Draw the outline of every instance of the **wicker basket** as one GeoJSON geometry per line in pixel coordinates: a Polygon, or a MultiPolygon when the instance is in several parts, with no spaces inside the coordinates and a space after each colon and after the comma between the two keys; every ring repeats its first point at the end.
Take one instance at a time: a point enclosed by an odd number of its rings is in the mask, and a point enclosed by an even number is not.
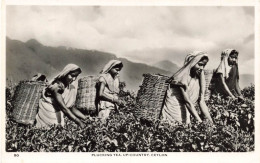
{"type": "Polygon", "coordinates": [[[43,82],[29,81],[21,81],[17,87],[15,93],[13,100],[14,105],[14,109],[12,113],[12,116],[15,121],[19,123],[26,124],[34,124],[35,119],[38,111],[39,101],[43,89],[46,85],[47,84],[43,82]]]}
{"type": "Polygon", "coordinates": [[[147,120],[151,122],[155,122],[159,119],[164,100],[164,99],[168,84],[166,81],[169,77],[157,74],[156,75],[152,74],[144,74],[143,77],[143,81],[138,92],[136,102],[137,106],[136,108],[135,115],[139,118],[141,118],[147,120]]]}
{"type": "MultiPolygon", "coordinates": [[[[157,75],[151,74],[144,74],[143,77],[143,81],[138,92],[136,100],[137,106],[135,111],[135,115],[139,118],[141,118],[147,120],[151,122],[155,122],[159,119],[163,105],[165,96],[166,94],[167,86],[170,84],[165,81],[170,78],[167,76],[156,74],[157,75]]],[[[208,100],[211,94],[211,90],[209,89],[211,85],[211,82],[213,74],[213,70],[204,70],[205,77],[206,83],[206,87],[205,100],[208,100]]]]}
{"type": "Polygon", "coordinates": [[[82,111],[89,112],[95,112],[96,110],[95,102],[96,96],[96,84],[98,77],[96,76],[87,76],[80,79],[79,79],[78,83],[78,87],[76,99],[76,107],[82,111]]]}
{"type": "Polygon", "coordinates": [[[211,95],[212,81],[213,74],[213,70],[204,70],[205,78],[206,82],[206,86],[205,97],[204,98],[206,101],[209,100],[209,99],[211,95]]]}

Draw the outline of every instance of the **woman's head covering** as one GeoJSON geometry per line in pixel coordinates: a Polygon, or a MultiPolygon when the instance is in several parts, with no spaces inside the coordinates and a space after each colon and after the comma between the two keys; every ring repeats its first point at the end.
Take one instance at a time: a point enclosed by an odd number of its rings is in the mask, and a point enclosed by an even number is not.
{"type": "MultiPolygon", "coordinates": [[[[70,84],[64,91],[62,94],[62,96],[64,100],[66,106],[69,107],[73,106],[75,103],[77,91],[76,87],[72,84],[70,84]]],[[[62,71],[55,77],[51,83],[58,80],[63,78],[68,74],[73,71],[78,70],[81,72],[81,71],[80,67],[74,64],[70,64],[66,65],[62,71]]]]}
{"type": "Polygon", "coordinates": [[[62,71],[55,77],[54,78],[52,82],[60,79],[64,77],[68,74],[73,71],[78,70],[81,72],[81,71],[80,67],[76,65],[71,63],[71,64],[66,65],[62,71]]]}
{"type": "Polygon", "coordinates": [[[109,72],[112,68],[116,66],[120,66],[122,69],[123,65],[122,62],[118,60],[110,60],[104,67],[100,73],[103,74],[105,74],[109,72]]]}
{"type": "Polygon", "coordinates": [[[172,83],[176,85],[184,86],[185,89],[187,89],[188,85],[188,81],[191,77],[190,76],[190,72],[191,68],[197,64],[203,57],[208,57],[206,52],[199,51],[195,51],[187,55],[184,62],[184,66],[178,71],[173,75],[172,80],[173,78],[172,83]]]}
{"type": "Polygon", "coordinates": [[[184,66],[194,58],[198,55],[202,54],[206,54],[205,55],[207,58],[207,53],[206,53],[202,51],[194,51],[190,53],[185,57],[184,64],[184,66]]]}
{"type": "Polygon", "coordinates": [[[220,73],[224,75],[223,76],[224,78],[228,78],[229,77],[229,73],[230,67],[228,64],[228,58],[232,51],[234,51],[234,49],[227,49],[223,51],[222,50],[221,56],[221,60],[220,64],[217,69],[216,72],[216,73],[220,73]]]}

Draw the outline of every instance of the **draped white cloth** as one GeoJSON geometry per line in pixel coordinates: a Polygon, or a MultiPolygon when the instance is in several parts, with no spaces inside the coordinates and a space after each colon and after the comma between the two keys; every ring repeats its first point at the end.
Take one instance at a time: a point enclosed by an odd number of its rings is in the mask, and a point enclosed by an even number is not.
{"type": "Polygon", "coordinates": [[[228,78],[229,76],[229,75],[231,68],[228,64],[228,58],[230,54],[234,49],[227,49],[223,51],[222,50],[221,57],[221,61],[216,71],[216,73],[218,73],[222,74],[224,78],[228,78]]]}
{"type": "Polygon", "coordinates": [[[200,85],[205,85],[200,83],[205,83],[205,81],[199,81],[201,80],[205,80],[204,75],[204,71],[201,72],[201,76],[200,79],[196,78],[192,78],[190,75],[190,71],[192,67],[196,65],[202,58],[203,57],[207,57],[207,53],[199,51],[195,51],[195,52],[189,54],[185,59],[184,66],[178,71],[173,75],[171,84],[168,87],[164,104],[162,112],[162,119],[173,123],[177,121],[177,122],[182,123],[190,123],[190,114],[184,103],[184,99],[180,87],[183,87],[192,103],[194,104],[198,101],[199,97],[204,95],[205,90],[200,87],[200,85]]]}
{"type": "Polygon", "coordinates": [[[54,87],[58,87],[59,92],[61,92],[65,105],[69,108],[73,106],[75,102],[76,98],[77,90],[73,83],[72,83],[65,88],[64,84],[60,82],[54,82],[64,77],[69,73],[78,69],[80,69],[77,65],[73,64],[69,64],[53,79],[52,83],[45,88],[42,93],[42,96],[39,102],[39,111],[36,116],[36,127],[48,127],[54,124],[59,124],[63,126],[64,126],[64,117],[63,113],[59,108],[59,107],[52,96],[46,96],[46,91],[52,91],[54,87]]]}
{"type": "MultiPolygon", "coordinates": [[[[99,77],[99,83],[105,83],[104,94],[112,99],[118,99],[119,87],[119,76],[116,76],[114,79],[109,72],[112,68],[120,64],[122,64],[122,62],[118,60],[110,60],[105,66],[101,72],[100,76],[99,77]]],[[[116,106],[117,108],[116,104],[112,103],[111,102],[98,99],[97,102],[99,110],[99,118],[106,119],[109,115],[111,110],[115,109],[116,106]]]]}

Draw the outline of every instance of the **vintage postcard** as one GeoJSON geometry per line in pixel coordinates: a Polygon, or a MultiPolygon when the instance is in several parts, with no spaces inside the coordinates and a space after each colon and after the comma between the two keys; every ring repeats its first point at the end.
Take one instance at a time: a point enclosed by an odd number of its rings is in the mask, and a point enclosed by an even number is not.
{"type": "Polygon", "coordinates": [[[257,109],[259,96],[259,74],[256,70],[259,64],[259,2],[255,1],[240,2],[236,1],[160,1],[63,1],[7,1],[2,1],[1,22],[1,47],[2,65],[1,70],[2,78],[1,97],[1,158],[3,163],[16,162],[124,162],[139,162],[143,161],[156,162],[162,161],[167,162],[259,162],[259,121],[257,109]]]}

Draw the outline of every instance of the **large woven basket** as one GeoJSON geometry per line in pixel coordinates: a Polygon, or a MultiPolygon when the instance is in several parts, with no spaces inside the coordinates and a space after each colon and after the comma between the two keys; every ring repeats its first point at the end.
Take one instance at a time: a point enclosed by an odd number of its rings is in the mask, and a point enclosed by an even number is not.
{"type": "MultiPolygon", "coordinates": [[[[151,122],[155,122],[160,119],[161,110],[164,104],[165,95],[166,95],[167,86],[170,84],[165,81],[170,78],[167,76],[156,74],[157,75],[151,74],[144,74],[143,77],[144,77],[142,83],[138,92],[136,101],[137,105],[135,112],[135,115],[139,118],[141,118],[147,120],[151,122]]],[[[208,100],[211,94],[211,90],[209,89],[211,85],[211,82],[213,74],[213,70],[204,70],[206,85],[205,100],[208,100]]]]}
{"type": "Polygon", "coordinates": [[[78,87],[76,99],[76,107],[81,110],[83,111],[90,112],[95,112],[96,110],[95,102],[96,96],[96,84],[98,77],[96,76],[87,76],[78,80],[78,87]]]}
{"type": "Polygon", "coordinates": [[[212,82],[213,74],[214,71],[212,70],[204,70],[205,77],[206,83],[205,97],[204,95],[205,98],[204,98],[206,101],[209,100],[209,99],[211,95],[212,82]]]}
{"type": "Polygon", "coordinates": [[[16,89],[13,100],[14,108],[12,114],[13,119],[17,122],[19,123],[26,124],[34,124],[35,119],[38,111],[39,101],[43,89],[46,85],[47,84],[43,82],[31,81],[21,81],[16,88],[16,89]]]}
{"type": "Polygon", "coordinates": [[[147,120],[151,122],[155,122],[159,119],[164,100],[164,99],[168,84],[166,81],[169,77],[163,75],[155,74],[144,74],[143,77],[144,77],[142,83],[138,92],[136,101],[137,105],[135,112],[135,115],[139,118],[141,118],[147,120]]]}

